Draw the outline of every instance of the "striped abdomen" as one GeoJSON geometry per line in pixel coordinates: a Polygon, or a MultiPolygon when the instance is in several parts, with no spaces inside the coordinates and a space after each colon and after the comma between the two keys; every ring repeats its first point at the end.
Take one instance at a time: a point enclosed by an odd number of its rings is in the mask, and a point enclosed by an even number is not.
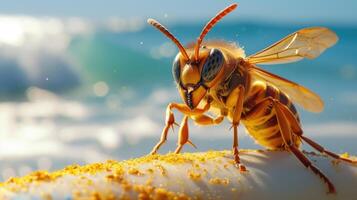
{"type": "MultiPolygon", "coordinates": [[[[294,106],[287,95],[281,91],[277,88],[264,82],[256,81],[252,86],[249,93],[247,98],[244,103],[244,108],[242,116],[242,122],[246,127],[249,133],[259,144],[268,148],[273,149],[282,148],[284,143],[280,132],[276,115],[272,102],[263,100],[269,97],[277,100],[288,107],[289,109],[295,116],[299,122],[299,117],[297,112],[294,106]]],[[[300,145],[300,141],[296,137],[294,140],[296,145],[300,145]]]]}

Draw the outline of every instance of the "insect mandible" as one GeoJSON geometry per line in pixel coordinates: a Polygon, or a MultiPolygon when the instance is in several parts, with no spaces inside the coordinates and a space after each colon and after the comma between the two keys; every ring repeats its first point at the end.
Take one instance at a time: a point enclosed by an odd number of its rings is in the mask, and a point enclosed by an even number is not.
{"type": "Polygon", "coordinates": [[[304,135],[302,130],[299,116],[293,102],[312,112],[321,112],[324,106],[323,102],[319,96],[305,87],[260,68],[255,64],[281,64],[299,61],[304,58],[313,59],[317,57],[328,48],[334,45],[338,40],[337,34],[325,27],[312,27],[299,30],[287,36],[281,40],[259,52],[246,57],[242,48],[233,43],[222,41],[202,41],[206,35],[218,21],[236,8],[238,4],[232,4],[221,11],[206,24],[196,42],[185,47],[162,25],[153,19],[148,19],[148,23],[154,26],[178,46],[179,52],[173,62],[172,72],[180,95],[184,103],[169,103],[166,110],[166,121],[160,140],[152,150],[151,154],[155,154],[167,139],[168,130],[176,123],[174,118],[173,109],[180,111],[184,116],[179,131],[177,147],[175,152],[179,153],[184,145],[188,143],[195,147],[189,138],[188,125],[188,118],[192,119],[197,125],[216,125],[221,123],[225,117],[231,122],[233,131],[233,155],[236,166],[242,171],[246,171],[245,166],[241,164],[238,148],[238,126],[240,122],[244,124],[250,135],[261,145],[269,149],[279,150],[286,150],[294,154],[303,165],[317,175],[327,184],[328,192],[335,193],[335,188],[331,181],[298,149],[303,141],[322,153],[337,159],[352,163],[357,163],[357,161],[342,157],[326,149],[304,135]],[[214,113],[215,117],[211,117],[207,112],[214,113]]]}

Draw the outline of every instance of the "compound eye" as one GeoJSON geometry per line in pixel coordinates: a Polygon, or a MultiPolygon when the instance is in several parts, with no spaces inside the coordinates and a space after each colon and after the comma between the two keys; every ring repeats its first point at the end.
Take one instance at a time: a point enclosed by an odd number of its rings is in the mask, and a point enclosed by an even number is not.
{"type": "Polygon", "coordinates": [[[173,63],[172,69],[172,73],[176,83],[179,84],[180,80],[180,57],[178,56],[177,55],[173,63]]]}
{"type": "Polygon", "coordinates": [[[216,76],[222,67],[224,61],[224,57],[221,51],[217,49],[211,49],[209,57],[206,60],[201,73],[202,78],[204,81],[205,82],[209,82],[213,80],[216,76]]]}

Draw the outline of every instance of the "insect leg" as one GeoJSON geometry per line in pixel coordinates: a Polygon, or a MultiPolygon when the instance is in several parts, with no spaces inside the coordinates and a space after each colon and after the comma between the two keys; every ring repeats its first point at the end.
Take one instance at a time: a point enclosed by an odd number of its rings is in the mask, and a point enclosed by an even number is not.
{"type": "Polygon", "coordinates": [[[289,108],[285,105],[278,101],[276,101],[276,104],[278,104],[280,109],[281,109],[290,125],[291,129],[292,129],[293,133],[299,136],[301,136],[303,133],[301,126],[296,117],[289,108]]]}
{"type": "Polygon", "coordinates": [[[238,148],[238,128],[241,117],[242,109],[243,111],[244,94],[245,90],[243,86],[239,86],[239,87],[235,89],[229,97],[228,96],[227,102],[231,101],[229,100],[235,97],[236,99],[235,107],[234,107],[232,124],[233,130],[233,142],[232,149],[235,163],[238,168],[239,166],[240,171],[246,171],[246,167],[240,163],[239,153],[238,148]]]}
{"type": "Polygon", "coordinates": [[[193,115],[199,115],[204,113],[209,110],[210,106],[210,104],[208,103],[202,108],[196,108],[192,110],[185,104],[174,103],[170,103],[168,106],[169,110],[176,109],[182,113],[186,115],[192,116],[193,115]]]}
{"type": "Polygon", "coordinates": [[[293,152],[296,157],[303,163],[305,167],[311,169],[311,171],[317,175],[326,183],[328,187],[329,193],[336,193],[335,187],[334,186],[329,179],[329,178],[324,175],[318,168],[314,166],[311,162],[298,148],[294,146],[290,146],[289,148],[291,152],[293,152]]]}
{"type": "MultiPolygon", "coordinates": [[[[196,147],[189,139],[189,133],[187,121],[189,117],[185,116],[180,126],[180,130],[179,130],[177,147],[175,151],[175,153],[179,153],[181,150],[184,144],[188,143],[192,145],[195,149],[196,147]]],[[[204,125],[209,125],[218,124],[222,122],[224,118],[224,116],[221,116],[221,115],[216,118],[212,118],[209,116],[203,114],[201,115],[194,115],[190,116],[197,124],[204,125]]]]}
{"type": "Polygon", "coordinates": [[[168,131],[171,126],[173,129],[173,125],[176,124],[174,117],[174,115],[170,108],[170,103],[166,110],[166,114],[165,127],[163,128],[160,140],[153,148],[150,154],[156,154],[156,153],[162,145],[166,142],[167,138],[168,131]]]}
{"type": "Polygon", "coordinates": [[[290,123],[294,133],[296,134],[303,140],[311,146],[320,152],[330,156],[336,159],[345,161],[350,163],[357,164],[357,160],[353,160],[346,158],[344,158],[339,155],[327,150],[323,147],[312,140],[308,138],[303,135],[303,132],[296,118],[290,110],[285,106],[279,102],[280,105],[285,115],[290,123]]]}
{"type": "Polygon", "coordinates": [[[284,112],[284,109],[282,105],[278,102],[274,100],[273,103],[281,133],[283,139],[286,146],[302,163],[306,168],[308,168],[317,175],[326,183],[328,187],[329,193],[336,193],[335,187],[334,186],[331,182],[318,168],[314,166],[311,162],[295,145],[293,140],[292,139],[292,130],[289,122],[284,112]]]}
{"type": "Polygon", "coordinates": [[[322,153],[324,153],[336,159],[345,161],[353,164],[357,164],[357,160],[354,160],[342,157],[341,156],[337,154],[327,150],[323,147],[312,140],[302,135],[300,137],[306,142],[314,148],[322,153]]]}
{"type": "Polygon", "coordinates": [[[180,153],[181,150],[184,144],[188,143],[192,145],[195,149],[196,147],[189,139],[188,121],[188,116],[184,116],[184,117],[181,123],[178,136],[177,149],[176,147],[175,153],[180,153]]]}
{"type": "Polygon", "coordinates": [[[163,129],[160,140],[153,148],[150,154],[156,154],[156,153],[162,145],[166,142],[169,128],[172,127],[173,129],[173,125],[178,123],[175,122],[174,115],[172,111],[174,109],[176,109],[182,113],[183,113],[190,116],[198,115],[202,114],[208,110],[210,106],[208,102],[203,108],[198,108],[191,110],[186,104],[172,103],[171,103],[167,106],[166,111],[166,115],[165,126],[163,129]]]}
{"type": "Polygon", "coordinates": [[[194,121],[196,124],[201,125],[216,125],[222,122],[224,118],[224,116],[222,115],[220,115],[215,118],[213,118],[207,115],[201,114],[203,115],[194,115],[190,117],[194,120],[194,121]]]}

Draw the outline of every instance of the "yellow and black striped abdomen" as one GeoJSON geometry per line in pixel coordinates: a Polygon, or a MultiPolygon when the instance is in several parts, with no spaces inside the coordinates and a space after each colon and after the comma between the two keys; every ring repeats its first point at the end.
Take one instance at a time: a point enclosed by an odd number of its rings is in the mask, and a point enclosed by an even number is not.
{"type": "MultiPolygon", "coordinates": [[[[242,121],[249,133],[256,141],[259,144],[270,149],[276,149],[284,147],[275,111],[273,108],[273,103],[270,101],[266,101],[269,97],[277,100],[288,107],[290,111],[294,114],[297,119],[299,120],[298,114],[294,106],[287,95],[274,86],[268,84],[264,82],[256,81],[251,87],[249,94],[244,103],[244,110],[242,116],[242,121]]],[[[299,145],[300,143],[297,138],[294,138],[295,144],[299,145]]]]}

